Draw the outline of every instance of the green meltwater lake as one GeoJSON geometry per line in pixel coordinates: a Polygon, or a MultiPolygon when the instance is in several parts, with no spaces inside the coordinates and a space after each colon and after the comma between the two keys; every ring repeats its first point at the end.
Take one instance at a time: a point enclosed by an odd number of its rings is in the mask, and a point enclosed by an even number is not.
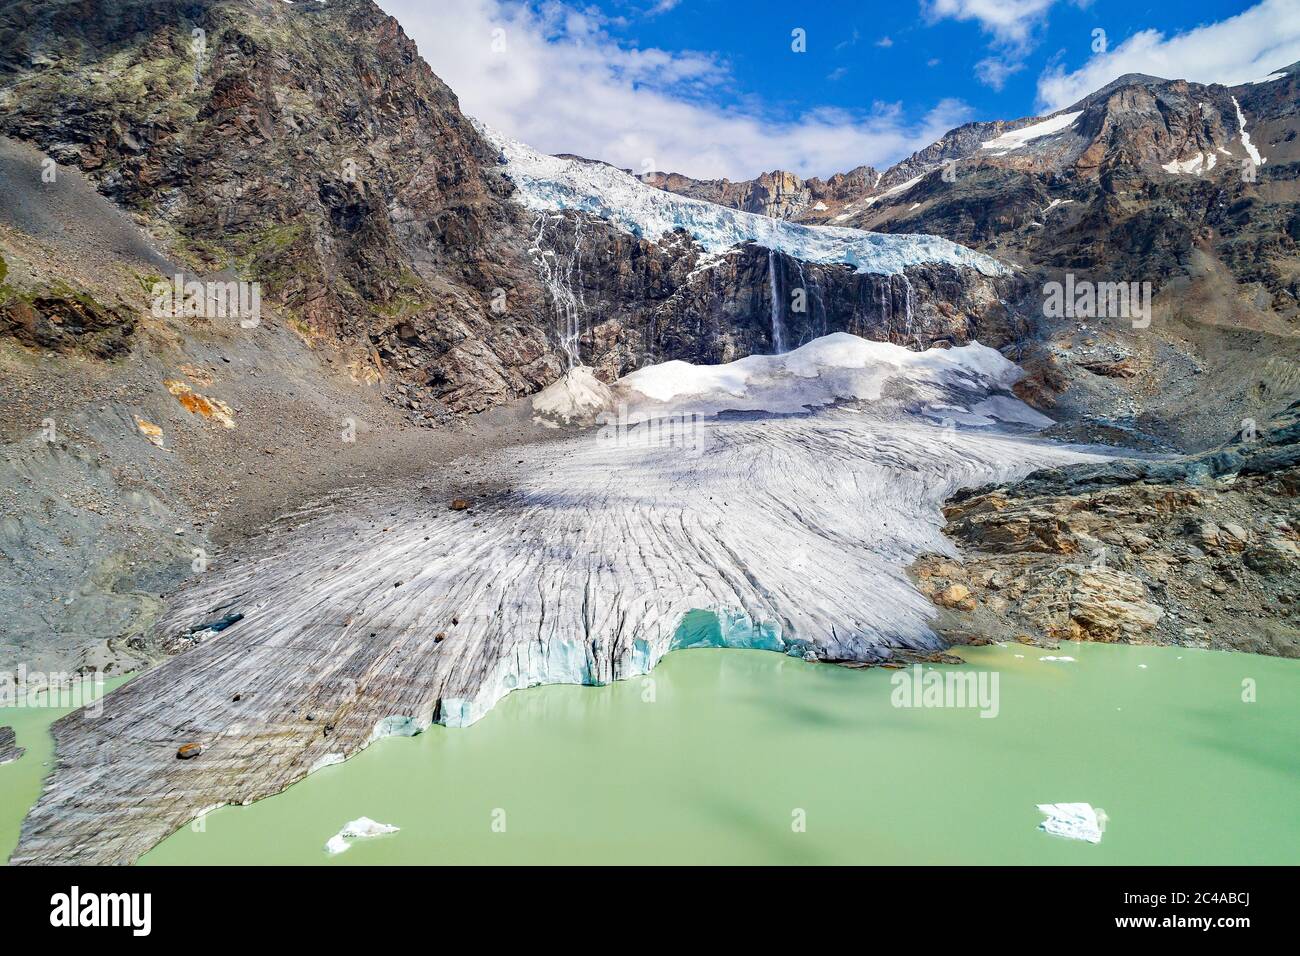
{"type": "MultiPolygon", "coordinates": [[[[343,764],[322,769],[283,794],[246,807],[223,807],[172,836],[145,857],[144,864],[691,863],[1293,864],[1300,859],[1300,662],[1212,651],[1067,643],[1055,651],[1019,645],[963,649],[970,669],[985,673],[983,707],[902,706],[927,675],[965,669],[849,670],[758,651],[700,649],[673,652],[647,677],[603,687],[547,686],[512,693],[481,721],[465,730],[436,727],[415,738],[384,738],[343,764]],[[1098,845],[1046,834],[1037,803],[1083,802],[1105,810],[1109,822],[1098,845]],[[346,852],[330,855],[324,845],[346,822],[362,817],[399,827],[398,833],[352,840],[346,852]]],[[[29,755],[0,769],[0,848],[8,854],[49,755],[48,712],[0,711],[0,723],[14,724],[29,755]]]]}

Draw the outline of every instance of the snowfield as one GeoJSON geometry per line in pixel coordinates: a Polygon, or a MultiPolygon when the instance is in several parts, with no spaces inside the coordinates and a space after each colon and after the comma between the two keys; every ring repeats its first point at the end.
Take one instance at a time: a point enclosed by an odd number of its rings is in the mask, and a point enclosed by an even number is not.
{"type": "Polygon", "coordinates": [[[901,273],[910,266],[928,263],[944,263],[973,269],[990,276],[1009,273],[1008,267],[993,258],[940,237],[925,235],[890,235],[834,226],[806,226],[736,210],[663,191],[607,164],[566,159],[543,154],[476,121],[478,131],[499,150],[505,173],[517,185],[516,200],[538,212],[580,211],[605,219],[633,234],[655,241],[681,228],[691,235],[708,253],[720,253],[743,243],[752,243],[809,263],[852,265],[858,272],[889,275],[901,273]]]}

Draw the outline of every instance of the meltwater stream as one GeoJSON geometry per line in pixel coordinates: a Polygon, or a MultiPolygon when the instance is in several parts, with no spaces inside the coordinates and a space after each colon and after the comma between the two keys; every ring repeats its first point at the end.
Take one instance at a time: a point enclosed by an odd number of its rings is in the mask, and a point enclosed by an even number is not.
{"type": "Polygon", "coordinates": [[[1238,654],[1170,648],[1068,644],[1056,652],[1021,645],[965,649],[969,669],[998,673],[997,715],[986,719],[975,709],[895,707],[893,682],[911,677],[907,671],[853,671],[761,651],[683,650],[667,656],[650,676],[604,687],[549,686],[514,693],[472,728],[431,728],[418,738],[381,740],[344,765],[324,769],[283,794],[245,808],[223,808],[175,834],[142,860],[145,864],[804,863],[1180,864],[1291,863],[1300,855],[1300,822],[1295,813],[1300,692],[1300,662],[1238,654]],[[1098,845],[1051,836],[1039,829],[1038,803],[1088,802],[1107,811],[1109,823],[1098,845]],[[397,834],[353,841],[348,852],[331,857],[323,845],[345,822],[363,816],[399,827],[397,834]],[[1255,681],[1256,701],[1241,699],[1245,679],[1255,681]]]}

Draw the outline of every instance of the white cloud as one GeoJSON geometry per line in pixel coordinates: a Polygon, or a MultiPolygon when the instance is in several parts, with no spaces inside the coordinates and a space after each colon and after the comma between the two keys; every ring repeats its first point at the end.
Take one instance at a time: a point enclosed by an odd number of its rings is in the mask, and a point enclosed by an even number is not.
{"type": "Polygon", "coordinates": [[[1056,0],[922,0],[925,13],[931,20],[948,19],[977,22],[1001,44],[1023,48],[1030,44],[1033,31],[1042,23],[1047,12],[1056,0]]]}
{"type": "Polygon", "coordinates": [[[975,72],[978,79],[986,85],[998,91],[1002,90],[1008,77],[1024,69],[1024,63],[992,56],[976,62],[975,72]]]}
{"type": "Polygon", "coordinates": [[[762,105],[728,108],[717,105],[714,94],[733,80],[726,64],[710,53],[631,49],[607,35],[598,16],[549,0],[538,8],[506,0],[379,0],[380,5],[400,21],[432,68],[456,92],[465,111],[543,151],[575,153],[641,171],[649,159],[655,168],[705,178],[746,179],[775,167],[821,177],[865,164],[884,166],[928,144],[969,117],[967,108],[957,100],[943,100],[919,120],[908,122],[897,105],[876,104],[868,111],[816,109],[794,118],[767,116],[762,105]]]}
{"type": "Polygon", "coordinates": [[[1039,106],[1045,110],[1058,109],[1073,103],[1124,74],[1136,72],[1168,78],[1231,85],[1261,78],[1274,70],[1300,60],[1300,4],[1294,0],[1266,0],[1236,16],[1169,37],[1154,28],[1139,32],[1105,53],[1095,55],[1079,69],[1069,73],[1061,66],[1043,72],[1038,81],[1039,106]]]}
{"type": "Polygon", "coordinates": [[[922,0],[923,11],[930,20],[950,19],[978,22],[982,29],[991,36],[994,54],[979,61],[975,67],[975,76],[982,83],[1000,92],[1009,76],[1024,69],[1024,60],[1036,44],[1037,36],[1045,25],[1048,11],[1057,0],[922,0]]]}

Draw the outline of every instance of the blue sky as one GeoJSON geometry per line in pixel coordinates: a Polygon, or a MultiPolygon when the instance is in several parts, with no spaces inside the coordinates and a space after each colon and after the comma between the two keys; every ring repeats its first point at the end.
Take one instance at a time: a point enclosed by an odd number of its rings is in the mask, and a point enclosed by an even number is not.
{"type": "Polygon", "coordinates": [[[546,152],[573,152],[641,171],[652,168],[707,178],[743,179],[777,167],[811,177],[868,165],[883,169],[965,121],[1044,115],[1056,111],[1128,71],[1231,84],[1262,78],[1270,71],[1300,59],[1300,0],[1188,0],[1159,4],[1104,0],[816,0],[799,4],[784,0],[377,0],[401,22],[435,72],[453,88],[468,113],[546,152]],[[805,30],[806,53],[792,50],[792,30],[805,30]]]}
{"type": "Polygon", "coordinates": [[[974,119],[1011,118],[1036,114],[1038,76],[1052,65],[1075,70],[1092,56],[1093,29],[1105,29],[1109,46],[1153,26],[1171,34],[1205,23],[1224,20],[1251,5],[1237,0],[1189,0],[1160,4],[1096,0],[1082,7],[1069,3],[1053,5],[1022,41],[1003,42],[979,21],[926,16],[917,2],[856,2],[825,0],[795,4],[785,0],[682,0],[664,12],[648,16],[641,13],[653,4],[614,0],[592,3],[610,18],[609,32],[627,44],[671,50],[707,50],[727,60],[734,80],[711,93],[720,102],[736,105],[753,96],[790,117],[813,108],[830,105],[853,110],[876,100],[900,103],[905,111],[920,115],[944,98],[958,97],[971,106],[974,119]],[[996,75],[977,78],[977,65],[992,57],[1017,68],[995,89],[996,75]],[[791,51],[790,30],[796,25],[807,30],[807,53],[798,56],[791,51]]]}

